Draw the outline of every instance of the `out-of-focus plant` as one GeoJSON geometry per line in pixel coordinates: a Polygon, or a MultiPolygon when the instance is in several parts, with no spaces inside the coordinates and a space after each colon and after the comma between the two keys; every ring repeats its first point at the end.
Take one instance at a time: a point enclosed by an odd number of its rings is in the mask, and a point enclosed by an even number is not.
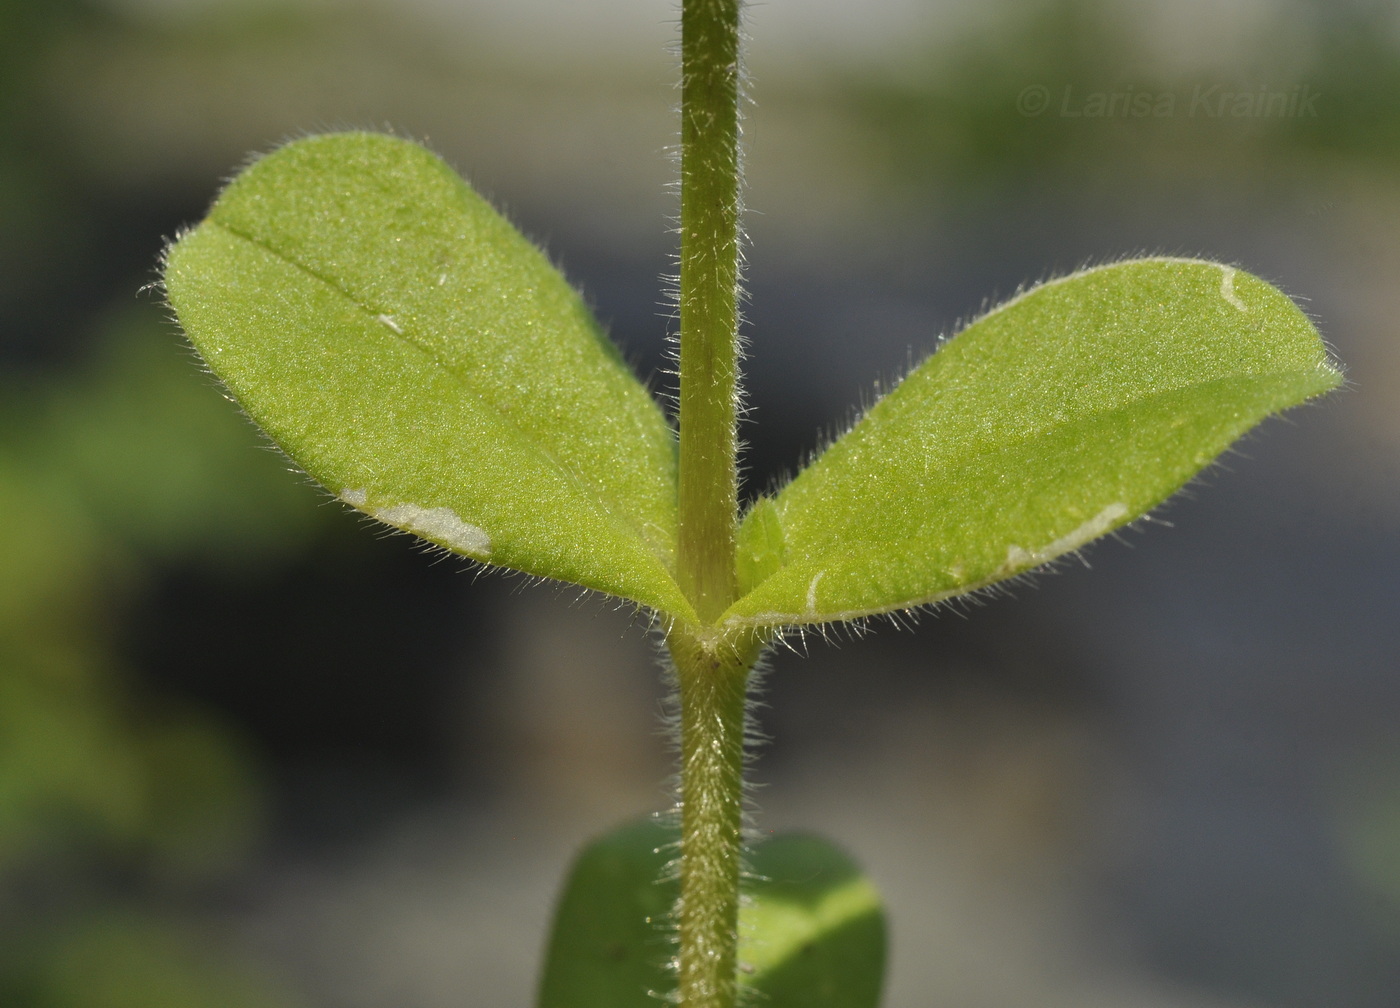
{"type": "Polygon", "coordinates": [[[244,430],[185,381],[185,357],[175,346],[157,339],[161,319],[150,309],[113,314],[83,372],[43,381],[5,379],[0,390],[0,504],[12,518],[0,526],[0,933],[0,1002],[41,1008],[140,1005],[198,1008],[278,1008],[289,1003],[272,985],[190,933],[190,923],[160,910],[152,894],[199,890],[240,865],[259,822],[258,796],[243,749],[224,726],[197,706],[142,690],[115,656],[115,613],[150,563],[189,557],[204,565],[250,565],[304,536],[310,514],[251,446],[244,430]]]}

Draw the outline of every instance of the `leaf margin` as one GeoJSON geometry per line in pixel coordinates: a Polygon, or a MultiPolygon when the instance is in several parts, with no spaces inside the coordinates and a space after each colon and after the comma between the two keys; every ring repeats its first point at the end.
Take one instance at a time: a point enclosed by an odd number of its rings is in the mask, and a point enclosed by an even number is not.
{"type": "MultiPolygon", "coordinates": [[[[846,431],[813,455],[811,461],[774,494],[758,497],[739,526],[740,569],[768,568],[766,577],[758,580],[719,618],[722,625],[779,634],[793,628],[837,622],[861,622],[871,617],[911,612],[1015,580],[1076,553],[1096,539],[1147,516],[1213,464],[1236,441],[1271,416],[1303,404],[1344,383],[1345,374],[1305,312],[1283,291],[1236,265],[1206,259],[1172,256],[1146,256],[1119,259],[1088,267],[1023,288],[1007,300],[982,313],[952,335],[938,340],[933,350],[851,424],[846,431]],[[777,514],[786,492],[861,429],[889,398],[964,334],[1042,292],[1107,270],[1157,265],[1204,267],[1220,271],[1220,297],[1234,308],[1248,313],[1234,286],[1239,277],[1282,299],[1307,326],[1316,344],[1317,357],[1309,368],[1279,373],[1290,376],[1314,376],[1317,380],[1300,393],[1284,397],[1243,424],[1216,449],[1194,460],[1195,468],[1145,506],[1133,507],[1114,501],[1088,511],[1076,525],[1063,530],[1043,546],[1029,548],[1006,542],[1008,561],[990,574],[941,590],[908,596],[898,601],[834,611],[820,611],[815,600],[824,573],[811,569],[805,591],[805,607],[755,609],[754,598],[795,565],[785,560],[772,571],[775,527],[779,554],[786,554],[786,539],[777,514]]],[[[1141,401],[1174,392],[1149,392],[1141,401]]],[[[1205,381],[1185,388],[1212,384],[1205,381]]]]}

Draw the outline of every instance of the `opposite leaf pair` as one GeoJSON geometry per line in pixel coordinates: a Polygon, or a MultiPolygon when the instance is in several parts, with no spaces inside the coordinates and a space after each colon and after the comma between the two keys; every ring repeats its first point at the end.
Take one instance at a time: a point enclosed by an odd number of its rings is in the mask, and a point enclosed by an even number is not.
{"type": "MultiPolygon", "coordinates": [[[[886,921],[875,887],[843,851],[823,838],[807,834],[787,834],[765,838],[750,848],[745,903],[740,913],[739,982],[748,992],[742,1003],[777,1008],[874,1008],[879,1003],[886,955],[886,921]]],[[[655,818],[624,825],[584,847],[574,862],[557,908],[541,979],[537,1008],[653,1008],[664,1001],[659,995],[675,982],[669,963],[675,953],[672,912],[678,891],[677,880],[666,864],[678,847],[678,830],[655,818]]]]}
{"type": "MultiPolygon", "coordinates": [[[[694,626],[696,612],[673,578],[676,530],[675,440],[666,418],[602,332],[577,294],[542,255],[436,156],[413,143],[379,134],[351,133],[301,139],[256,162],[224,191],[206,220],[170,248],[164,277],[170,303],[207,363],[261,427],[317,481],[366,514],[477,560],[610,593],[694,626]]],[[[970,591],[1038,566],[1146,513],[1264,417],[1334,387],[1342,380],[1307,318],[1277,289],[1228,265],[1153,257],[1094,268],[1033,288],[990,312],[941,347],[780,492],[749,509],[739,532],[740,597],[716,624],[765,631],[902,610],[970,591]]]]}

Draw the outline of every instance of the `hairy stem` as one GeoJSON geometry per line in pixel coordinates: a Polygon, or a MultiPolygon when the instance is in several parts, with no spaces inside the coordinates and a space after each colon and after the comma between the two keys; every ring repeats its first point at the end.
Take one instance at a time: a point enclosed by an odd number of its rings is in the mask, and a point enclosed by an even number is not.
{"type": "Polygon", "coordinates": [[[712,625],[736,598],[737,436],[739,229],[739,0],[682,0],[681,204],[680,211],[678,579],[699,617],[699,626],[673,626],[667,641],[676,668],[681,719],[681,894],[674,913],[678,929],[678,997],[680,1008],[733,1008],[737,993],[737,932],[741,869],[745,702],[748,676],[760,647],[753,638],[733,639],[712,625]]]}
{"type": "Polygon", "coordinates": [[[678,571],[681,588],[687,593],[702,623],[712,623],[736,598],[734,551],[737,503],[736,414],[739,253],[739,0],[683,0],[682,29],[681,177],[679,307],[679,496],[678,571]]]}
{"type": "Polygon", "coordinates": [[[711,650],[693,636],[676,631],[669,642],[679,687],[682,756],[681,775],[681,892],[675,911],[679,942],[678,989],[680,1008],[734,1008],[737,991],[737,937],[743,830],[744,720],[748,678],[759,649],[755,643],[739,649],[711,650]]]}

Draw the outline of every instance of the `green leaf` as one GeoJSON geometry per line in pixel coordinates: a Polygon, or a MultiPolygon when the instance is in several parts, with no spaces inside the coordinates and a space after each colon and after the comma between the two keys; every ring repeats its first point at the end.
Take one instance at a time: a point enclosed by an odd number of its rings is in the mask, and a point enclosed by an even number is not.
{"type": "Polygon", "coordinates": [[[677,951],[668,919],[679,889],[674,878],[665,879],[667,862],[674,856],[678,831],[653,819],[630,823],[590,843],[577,856],[557,908],[545,960],[537,1008],[655,1008],[659,1002],[649,992],[665,993],[674,987],[675,979],[667,964],[677,951]]]}
{"type": "MultiPolygon", "coordinates": [[[[746,903],[741,911],[739,955],[742,985],[758,992],[754,1002],[777,1008],[873,1008],[879,1001],[885,958],[885,920],[874,887],[843,852],[824,839],[802,833],[773,837],[756,844],[749,859],[754,875],[746,885],[746,903]]],[[[666,871],[679,835],[675,828],[651,819],[622,827],[585,847],[574,864],[555,916],[537,1008],[655,1008],[657,997],[674,988],[674,975],[666,965],[676,951],[668,917],[679,888],[666,871]]]]}
{"type": "Polygon", "coordinates": [[[886,924],[878,892],[850,858],[828,840],[809,834],[782,834],[756,844],[749,861],[756,879],[748,885],[749,902],[741,909],[741,983],[761,993],[752,1003],[772,1008],[874,1008],[879,1003],[885,965],[886,924]]]}
{"type": "Polygon", "coordinates": [[[1333,388],[1342,380],[1311,323],[1287,297],[1266,283],[1229,265],[1159,257],[1094,268],[1036,287],[990,312],[940,348],[772,500],[751,511],[740,532],[741,568],[777,567],[722,617],[730,623],[775,626],[850,619],[932,603],[1017,575],[1079,548],[1159,504],[1264,417],[1333,388]]]}
{"type": "Polygon", "coordinates": [[[305,138],[256,161],[224,191],[203,223],[180,239],[168,252],[164,283],[180,323],[215,374],[280,447],[333,494],[374,517],[479,561],[580,584],[682,616],[691,614],[672,577],[675,530],[675,441],[661,411],[617,354],[579,297],[541,254],[438,158],[414,143],[374,133],[348,133],[305,138]]]}

